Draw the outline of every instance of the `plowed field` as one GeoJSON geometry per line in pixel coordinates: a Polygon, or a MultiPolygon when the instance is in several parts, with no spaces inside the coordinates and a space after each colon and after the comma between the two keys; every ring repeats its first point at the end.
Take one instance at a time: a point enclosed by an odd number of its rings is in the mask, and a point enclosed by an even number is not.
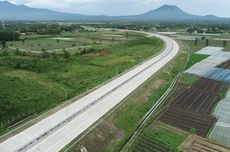
{"type": "Polygon", "coordinates": [[[211,111],[217,102],[220,100],[219,95],[222,92],[227,89],[228,85],[224,83],[208,79],[202,78],[200,78],[192,87],[187,89],[174,98],[171,104],[168,108],[165,109],[163,113],[159,115],[158,119],[161,121],[187,131],[195,130],[197,134],[205,137],[209,130],[212,126],[215,121],[214,117],[213,117],[209,115],[211,111]]]}
{"type": "Polygon", "coordinates": [[[201,136],[205,136],[208,132],[209,130],[212,126],[215,121],[216,120],[212,117],[208,115],[198,114],[200,113],[191,112],[177,108],[171,107],[169,107],[163,112],[159,119],[161,121],[181,129],[185,130],[190,131],[193,129],[195,129],[196,133],[201,136]]]}
{"type": "Polygon", "coordinates": [[[228,152],[230,151],[230,147],[225,146],[220,144],[214,143],[216,142],[210,141],[208,140],[194,135],[190,135],[185,141],[179,148],[179,151],[188,152],[228,152]]]}

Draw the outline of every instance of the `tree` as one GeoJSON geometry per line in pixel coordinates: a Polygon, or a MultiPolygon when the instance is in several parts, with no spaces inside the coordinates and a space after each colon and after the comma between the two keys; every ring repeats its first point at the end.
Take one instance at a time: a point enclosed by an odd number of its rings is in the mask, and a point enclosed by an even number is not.
{"type": "Polygon", "coordinates": [[[20,33],[12,31],[0,31],[0,40],[10,41],[14,41],[19,39],[20,33]]]}
{"type": "Polygon", "coordinates": [[[194,28],[190,28],[186,31],[191,35],[194,33],[194,28]]]}
{"type": "Polygon", "coordinates": [[[6,47],[6,41],[5,40],[1,40],[1,47],[4,48],[6,47]]]}
{"type": "Polygon", "coordinates": [[[16,48],[15,54],[18,55],[20,55],[20,52],[18,48],[16,48]]]}
{"type": "Polygon", "coordinates": [[[226,39],[224,42],[223,40],[223,47],[225,48],[227,44],[227,43],[226,39]]]}
{"type": "Polygon", "coordinates": [[[63,55],[66,60],[69,59],[70,55],[68,51],[65,50],[65,47],[63,50],[63,55]]]}
{"type": "Polygon", "coordinates": [[[207,39],[206,42],[206,46],[210,45],[209,44],[209,39],[207,39]]]}
{"type": "Polygon", "coordinates": [[[195,41],[195,45],[196,47],[198,43],[198,39],[196,37],[195,41]]]}

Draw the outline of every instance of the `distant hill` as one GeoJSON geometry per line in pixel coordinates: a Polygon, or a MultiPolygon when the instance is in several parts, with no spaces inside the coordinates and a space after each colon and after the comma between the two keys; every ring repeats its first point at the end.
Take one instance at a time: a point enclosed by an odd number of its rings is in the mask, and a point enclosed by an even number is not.
{"type": "Polygon", "coordinates": [[[207,21],[230,22],[230,19],[217,17],[212,15],[203,16],[193,15],[190,14],[185,12],[181,9],[174,5],[163,5],[163,6],[159,8],[140,15],[122,16],[116,16],[112,17],[106,16],[96,16],[86,15],[76,14],[64,13],[53,11],[47,9],[43,9],[31,8],[24,5],[15,5],[6,1],[0,1],[0,20],[30,20],[32,21],[37,20],[41,20],[46,21],[44,20],[52,21],[50,20],[57,21],[87,21],[85,20],[92,21],[103,21],[120,20],[141,21],[174,21],[178,22],[185,21],[207,21]]]}
{"type": "Polygon", "coordinates": [[[134,20],[151,21],[178,21],[176,22],[181,21],[219,21],[226,22],[230,21],[230,19],[217,17],[213,15],[202,16],[194,15],[190,14],[186,12],[174,5],[164,5],[159,8],[140,15],[126,17],[134,20]]]}
{"type": "Polygon", "coordinates": [[[87,16],[75,14],[63,13],[53,11],[46,9],[41,9],[31,8],[24,5],[15,5],[6,1],[0,1],[0,19],[3,20],[80,20],[85,18],[87,16]]]}

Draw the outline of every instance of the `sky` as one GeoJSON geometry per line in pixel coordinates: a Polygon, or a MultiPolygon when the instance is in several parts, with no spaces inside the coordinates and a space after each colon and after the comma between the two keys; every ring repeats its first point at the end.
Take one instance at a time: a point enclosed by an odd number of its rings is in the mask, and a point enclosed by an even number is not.
{"type": "Polygon", "coordinates": [[[185,11],[192,14],[199,15],[208,15],[212,14],[221,17],[230,17],[230,10],[229,8],[230,4],[230,0],[7,0],[10,2],[16,4],[23,4],[27,6],[39,8],[47,8],[53,10],[72,13],[92,15],[108,15],[112,16],[133,15],[140,14],[157,8],[165,4],[176,5],[185,11]]]}

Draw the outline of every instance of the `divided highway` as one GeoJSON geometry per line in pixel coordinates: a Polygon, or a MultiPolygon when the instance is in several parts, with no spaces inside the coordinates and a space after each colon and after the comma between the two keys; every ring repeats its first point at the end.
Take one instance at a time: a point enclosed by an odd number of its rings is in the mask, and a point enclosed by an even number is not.
{"type": "Polygon", "coordinates": [[[20,152],[24,151],[33,152],[56,152],[61,150],[65,146],[82,133],[97,121],[103,116],[117,105],[126,97],[136,89],[171,60],[176,56],[179,51],[179,45],[173,40],[167,37],[160,35],[149,33],[141,32],[151,36],[155,36],[161,39],[165,42],[165,48],[163,52],[131,70],[130,71],[111,81],[94,91],[70,105],[57,112],[45,119],[27,129],[16,135],[12,137],[0,144],[0,152],[20,152]]]}

